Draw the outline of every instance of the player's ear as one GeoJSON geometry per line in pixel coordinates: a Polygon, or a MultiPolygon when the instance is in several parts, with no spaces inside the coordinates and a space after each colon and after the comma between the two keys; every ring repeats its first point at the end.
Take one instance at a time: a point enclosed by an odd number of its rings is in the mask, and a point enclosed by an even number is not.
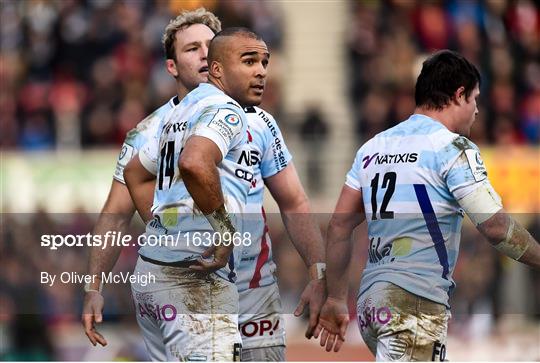
{"type": "Polygon", "coordinates": [[[466,102],[466,98],[465,89],[463,86],[460,86],[455,92],[453,96],[454,100],[454,101],[457,105],[461,105],[462,103],[466,102]]]}
{"type": "Polygon", "coordinates": [[[213,77],[217,79],[218,79],[222,78],[223,72],[223,66],[219,61],[215,60],[213,61],[212,61],[209,67],[209,74],[213,77]]]}
{"type": "Polygon", "coordinates": [[[167,72],[170,74],[174,77],[178,77],[179,73],[177,69],[175,61],[172,59],[166,59],[166,64],[167,72]]]}

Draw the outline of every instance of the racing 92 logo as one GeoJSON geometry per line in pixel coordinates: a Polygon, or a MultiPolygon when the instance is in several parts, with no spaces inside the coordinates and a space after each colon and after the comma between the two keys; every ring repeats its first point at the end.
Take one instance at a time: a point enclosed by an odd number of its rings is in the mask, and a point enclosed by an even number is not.
{"type": "Polygon", "coordinates": [[[226,116],[225,117],[224,119],[226,123],[232,126],[235,126],[239,124],[240,120],[238,116],[234,114],[230,114],[226,116]]]}

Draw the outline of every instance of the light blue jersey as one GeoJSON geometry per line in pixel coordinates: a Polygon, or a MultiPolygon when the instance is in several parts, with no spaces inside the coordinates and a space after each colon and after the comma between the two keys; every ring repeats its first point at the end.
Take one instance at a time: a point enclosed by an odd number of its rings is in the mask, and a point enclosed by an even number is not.
{"type": "Polygon", "coordinates": [[[253,167],[252,174],[245,175],[246,180],[250,182],[251,186],[247,200],[245,218],[246,222],[244,231],[250,234],[251,243],[243,250],[236,283],[240,292],[250,289],[270,285],[276,281],[274,273],[276,267],[272,255],[272,247],[263,207],[264,191],[264,179],[273,176],[282,170],[288,165],[292,158],[288,150],[278,125],[272,115],[257,107],[250,107],[245,110],[248,121],[248,135],[247,152],[242,154],[239,164],[253,167]]]}
{"type": "Polygon", "coordinates": [[[448,306],[448,293],[455,286],[452,276],[458,255],[462,222],[464,214],[457,201],[474,191],[486,181],[487,176],[477,146],[464,137],[451,132],[439,122],[426,116],[415,114],[405,121],[375,136],[360,148],[345,182],[348,186],[362,192],[368,227],[369,246],[368,261],[362,276],[359,296],[375,283],[382,281],[390,282],[412,293],[448,306]]]}
{"type": "Polygon", "coordinates": [[[173,107],[179,103],[178,97],[174,95],[167,103],[163,105],[137,124],[138,125],[127,133],[118,158],[116,167],[113,178],[123,184],[125,184],[123,173],[124,169],[127,164],[140,150],[149,140],[155,138],[158,133],[165,118],[173,107]]]}
{"type": "MultiPolygon", "coordinates": [[[[212,228],[202,213],[194,204],[193,200],[180,176],[178,165],[182,150],[188,138],[195,135],[210,139],[216,144],[221,152],[223,159],[218,168],[226,209],[233,217],[233,223],[239,232],[243,232],[243,219],[250,183],[236,175],[239,168],[251,174],[251,167],[237,164],[247,140],[247,117],[238,103],[211,84],[203,83],[184,98],[180,103],[169,112],[161,129],[160,139],[152,138],[141,150],[139,157],[144,167],[157,176],[152,212],[155,219],[147,224],[147,236],[171,236],[167,241],[163,239],[160,245],[145,245],[140,248],[139,254],[152,259],[167,262],[172,262],[196,259],[212,242],[215,235],[212,228]]],[[[235,267],[238,263],[241,247],[235,247],[230,264],[216,274],[231,281],[235,279],[235,267]]]]}

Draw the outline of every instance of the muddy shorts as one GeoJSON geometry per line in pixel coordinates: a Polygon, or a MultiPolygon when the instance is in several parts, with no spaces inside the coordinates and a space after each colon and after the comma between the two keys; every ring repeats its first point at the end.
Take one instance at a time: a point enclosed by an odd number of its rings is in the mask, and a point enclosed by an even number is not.
{"type": "Polygon", "coordinates": [[[132,292],[135,305],[137,321],[140,327],[151,359],[155,361],[228,361],[239,360],[241,349],[241,339],[238,330],[238,293],[235,285],[213,274],[208,275],[183,268],[161,266],[144,261],[139,257],[134,273],[155,275],[155,283],[148,283],[145,287],[140,283],[132,283],[132,292]]]}
{"type": "Polygon", "coordinates": [[[390,283],[376,283],[359,297],[357,307],[359,327],[362,336],[369,349],[375,356],[377,361],[444,361],[446,357],[446,346],[447,328],[450,312],[445,306],[412,294],[401,288],[390,283]]]}
{"type": "Polygon", "coordinates": [[[282,308],[277,282],[268,286],[260,287],[246,290],[239,293],[240,299],[240,305],[239,328],[242,338],[242,360],[270,361],[283,360],[285,355],[285,343],[286,343],[284,322],[281,314],[282,308]],[[249,351],[253,348],[253,352],[249,351]]]}
{"type": "Polygon", "coordinates": [[[241,361],[258,362],[282,362],[286,360],[285,353],[285,345],[279,346],[273,346],[258,348],[254,348],[242,349],[241,357],[241,361]]]}
{"type": "Polygon", "coordinates": [[[284,346],[286,341],[285,336],[285,329],[284,322],[281,315],[282,307],[277,283],[270,284],[272,285],[246,290],[239,293],[240,301],[240,308],[239,325],[242,338],[243,349],[268,347],[273,346],[284,346]]]}

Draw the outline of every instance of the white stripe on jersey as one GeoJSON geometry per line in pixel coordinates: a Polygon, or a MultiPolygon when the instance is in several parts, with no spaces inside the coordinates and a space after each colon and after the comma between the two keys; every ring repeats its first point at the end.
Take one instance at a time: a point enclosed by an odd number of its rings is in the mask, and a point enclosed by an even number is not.
{"type": "Polygon", "coordinates": [[[459,161],[459,156],[467,149],[479,150],[472,142],[450,131],[437,121],[422,115],[412,115],[409,119],[377,135],[364,144],[358,151],[353,165],[346,178],[346,184],[352,188],[362,191],[370,242],[368,262],[363,275],[359,294],[363,293],[373,284],[380,281],[391,282],[411,292],[436,302],[448,305],[448,291],[455,286],[452,276],[458,254],[463,212],[456,201],[474,190],[481,184],[476,182],[471,169],[459,161]]]}

